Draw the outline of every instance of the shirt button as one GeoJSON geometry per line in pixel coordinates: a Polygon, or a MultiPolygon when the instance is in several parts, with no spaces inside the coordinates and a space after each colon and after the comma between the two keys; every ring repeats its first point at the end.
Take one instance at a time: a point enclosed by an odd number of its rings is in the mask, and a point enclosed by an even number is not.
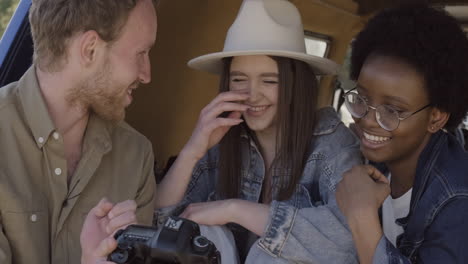
{"type": "Polygon", "coordinates": [[[62,171],[60,168],[56,168],[55,170],[55,174],[57,175],[61,175],[62,171]]]}
{"type": "Polygon", "coordinates": [[[32,222],[36,222],[37,220],[37,215],[36,214],[32,214],[30,218],[30,219],[32,222]]]}
{"type": "Polygon", "coordinates": [[[60,139],[59,138],[59,134],[56,132],[53,133],[53,138],[56,140],[60,139]]]}
{"type": "Polygon", "coordinates": [[[38,140],[39,143],[43,143],[44,142],[44,138],[43,137],[39,137],[38,140]]]}

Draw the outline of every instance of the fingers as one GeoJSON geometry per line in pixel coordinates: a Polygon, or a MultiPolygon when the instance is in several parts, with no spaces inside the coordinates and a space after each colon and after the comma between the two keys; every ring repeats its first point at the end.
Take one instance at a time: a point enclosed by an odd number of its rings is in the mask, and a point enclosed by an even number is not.
{"type": "Polygon", "coordinates": [[[131,224],[136,224],[136,214],[135,214],[137,206],[134,200],[128,200],[123,202],[116,204],[108,214],[109,221],[106,227],[106,231],[108,234],[112,234],[116,231],[125,227],[131,224]]]}
{"type": "Polygon", "coordinates": [[[245,122],[241,119],[237,119],[223,118],[218,118],[207,124],[204,128],[207,131],[213,131],[221,127],[231,127],[239,124],[243,122],[245,122]]]}
{"type": "Polygon", "coordinates": [[[374,181],[384,183],[389,184],[389,182],[388,178],[383,175],[380,171],[373,166],[369,165],[365,165],[363,166],[367,173],[374,181]]]}
{"type": "Polygon", "coordinates": [[[117,244],[116,240],[112,237],[107,237],[107,238],[101,241],[98,246],[94,249],[92,253],[86,253],[84,250],[82,253],[82,259],[81,264],[115,264],[114,262],[108,261],[107,260],[107,256],[111,254],[116,248],[117,244]]]}
{"type": "Polygon", "coordinates": [[[237,112],[237,111],[235,112],[231,112],[227,117],[227,118],[234,119],[240,119],[242,114],[240,113],[242,112],[237,112]]]}
{"type": "Polygon", "coordinates": [[[349,177],[352,182],[355,177],[358,177],[364,175],[365,175],[371,178],[374,182],[378,182],[382,183],[389,184],[389,182],[386,176],[381,173],[378,169],[371,165],[356,165],[346,172],[344,174],[343,179],[348,179],[349,177]]]}
{"type": "Polygon", "coordinates": [[[94,252],[94,256],[100,258],[107,258],[108,255],[112,253],[112,251],[116,249],[117,245],[117,243],[115,239],[111,236],[107,238],[103,240],[102,240],[94,252]]]}
{"type": "Polygon", "coordinates": [[[243,101],[247,100],[250,96],[248,92],[246,91],[226,91],[228,92],[223,92],[217,95],[217,96],[204,108],[208,110],[210,109],[221,102],[230,102],[243,101]]]}
{"type": "Polygon", "coordinates": [[[222,113],[228,111],[232,112],[233,111],[238,111],[243,112],[247,110],[248,106],[241,103],[249,98],[249,93],[245,91],[229,91],[221,93],[217,96],[201,111],[200,115],[200,119],[206,118],[210,119],[214,118],[218,116],[222,113]]]}
{"type": "Polygon", "coordinates": [[[128,211],[136,211],[137,205],[135,201],[133,200],[126,200],[126,201],[116,204],[109,213],[109,218],[113,218],[128,211]]]}
{"type": "Polygon", "coordinates": [[[219,104],[214,105],[209,108],[202,110],[201,117],[200,115],[200,120],[206,122],[215,118],[219,117],[222,113],[227,112],[244,112],[248,110],[250,106],[235,102],[228,102],[224,101],[222,102],[217,103],[219,104]]]}
{"type": "Polygon", "coordinates": [[[106,199],[108,198],[102,198],[96,206],[93,209],[92,208],[90,213],[99,218],[105,217],[111,210],[113,208],[113,204],[106,199]]]}
{"type": "Polygon", "coordinates": [[[110,219],[110,220],[106,227],[106,232],[109,234],[114,234],[117,230],[122,229],[123,229],[129,225],[137,223],[136,218],[135,212],[131,211],[128,211],[114,218],[110,219]]]}

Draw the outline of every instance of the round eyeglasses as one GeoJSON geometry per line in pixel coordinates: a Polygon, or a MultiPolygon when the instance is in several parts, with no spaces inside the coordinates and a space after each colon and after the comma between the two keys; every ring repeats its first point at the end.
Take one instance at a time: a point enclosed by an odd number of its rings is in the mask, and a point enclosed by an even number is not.
{"type": "Polygon", "coordinates": [[[385,104],[375,107],[368,104],[365,98],[353,91],[357,88],[354,88],[347,92],[343,95],[347,109],[354,118],[363,118],[369,112],[369,108],[375,111],[376,120],[380,126],[384,129],[388,131],[392,131],[398,128],[400,121],[402,121],[430,106],[430,104],[428,104],[414,112],[404,117],[400,117],[400,113],[396,109],[390,105],[385,105],[385,104]]]}

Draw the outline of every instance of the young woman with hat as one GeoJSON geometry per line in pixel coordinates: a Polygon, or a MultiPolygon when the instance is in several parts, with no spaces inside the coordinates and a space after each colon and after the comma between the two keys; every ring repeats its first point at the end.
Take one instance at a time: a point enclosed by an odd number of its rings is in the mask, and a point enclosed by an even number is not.
{"type": "Polygon", "coordinates": [[[359,144],[357,139],[342,123],[332,108],[317,109],[317,97],[318,87],[316,74],[335,74],[338,66],[330,60],[306,54],[303,29],[299,13],[288,0],[245,0],[234,23],[227,34],[224,51],[198,57],[189,62],[189,67],[221,75],[220,94],[202,110],[195,130],[158,188],[156,200],[157,206],[156,221],[162,224],[167,216],[177,214],[205,225],[228,225],[234,236],[242,259],[249,252],[247,262],[264,263],[275,260],[321,263],[351,263],[358,260],[353,252],[352,238],[341,222],[334,197],[335,185],[340,181],[342,173],[360,162],[359,144]]]}
{"type": "Polygon", "coordinates": [[[468,40],[456,20],[444,12],[422,5],[411,5],[383,11],[371,20],[353,42],[351,62],[351,77],[357,81],[357,87],[345,95],[345,102],[356,123],[361,139],[361,149],[364,156],[371,161],[379,164],[386,177],[374,167],[369,165],[358,166],[347,172],[338,186],[336,194],[337,201],[346,217],[352,232],[361,263],[468,263],[468,155],[458,141],[444,129],[456,128],[468,112],[468,40]]]}

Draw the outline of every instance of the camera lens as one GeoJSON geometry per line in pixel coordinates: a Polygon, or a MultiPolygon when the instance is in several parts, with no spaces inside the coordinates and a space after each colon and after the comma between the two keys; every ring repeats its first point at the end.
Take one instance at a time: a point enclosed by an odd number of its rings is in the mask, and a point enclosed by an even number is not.
{"type": "Polygon", "coordinates": [[[193,240],[193,242],[194,248],[196,252],[203,252],[207,250],[209,248],[210,242],[206,237],[202,236],[196,236],[193,240]]]}
{"type": "Polygon", "coordinates": [[[113,252],[110,256],[110,260],[118,264],[126,263],[128,259],[128,252],[126,251],[115,251],[117,252],[113,252]]]}

